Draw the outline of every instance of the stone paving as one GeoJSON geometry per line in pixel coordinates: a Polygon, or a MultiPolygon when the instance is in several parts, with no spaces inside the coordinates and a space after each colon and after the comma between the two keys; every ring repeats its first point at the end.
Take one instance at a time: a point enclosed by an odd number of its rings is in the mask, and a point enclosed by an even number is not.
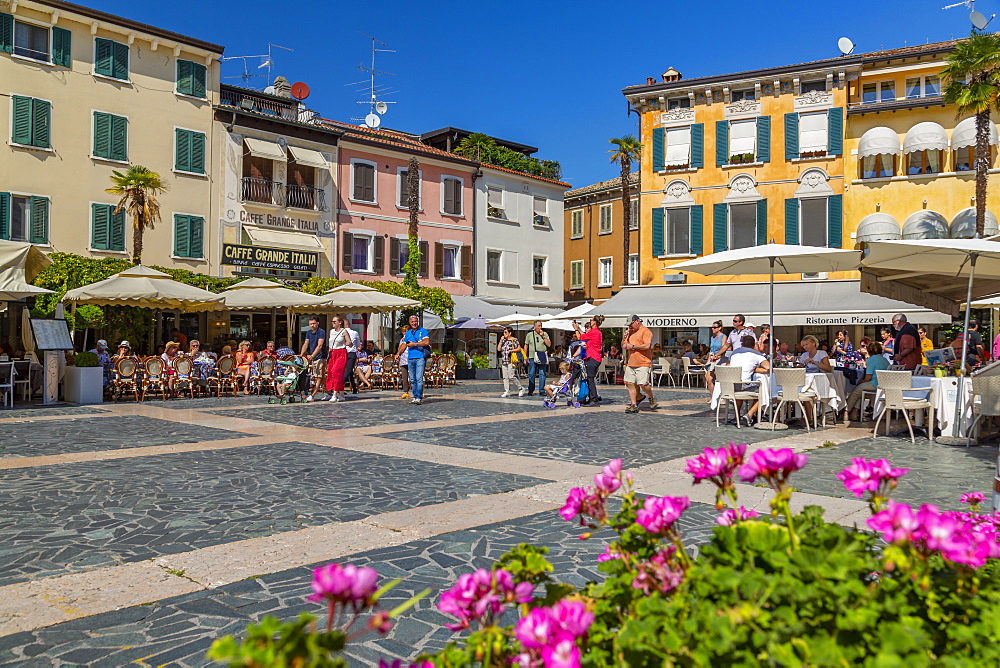
{"type": "MultiPolygon", "coordinates": [[[[269,613],[287,619],[318,607],[306,601],[313,566],[333,561],[372,565],[385,577],[401,577],[404,582],[383,600],[389,606],[427,587],[434,594],[400,620],[385,638],[372,637],[349,648],[351,665],[371,666],[382,657],[409,660],[421,651],[439,649],[452,637],[435,605],[437,595],[462,573],[491,562],[521,541],[547,545],[559,580],[578,585],[602,577],[595,564],[605,536],[580,541],[580,529],[555,513],[569,487],[583,483],[609,458],[623,457],[644,493],[689,495],[696,501],[681,522],[689,546],[706,541],[715,522],[710,490],[682,474],[685,457],[731,440],[808,451],[811,464],[793,477],[797,504],[823,504],[832,520],[862,524],[865,510],[833,477],[853,456],[883,457],[912,470],[899,485],[897,499],[954,508],[961,492],[992,489],[996,447],[950,448],[918,439],[866,438],[864,429],[838,427],[808,434],[798,429],[776,432],[716,426],[701,389],[657,388],[660,411],[623,415],[624,388],[601,386],[604,405],[543,411],[538,397],[500,399],[500,382],[467,381],[451,387],[428,389],[424,407],[401,403],[398,392],[362,393],[349,402],[270,406],[263,397],[225,397],[0,412],[0,664],[30,666],[205,665],[204,653],[213,640],[269,613]]],[[[765,509],[767,491],[740,485],[741,503],[765,509]]]]}

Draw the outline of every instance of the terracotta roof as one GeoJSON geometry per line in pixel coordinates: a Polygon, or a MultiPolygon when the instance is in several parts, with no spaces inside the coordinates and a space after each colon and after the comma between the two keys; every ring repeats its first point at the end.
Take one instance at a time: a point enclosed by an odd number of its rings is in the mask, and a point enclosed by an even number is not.
{"type": "MultiPolygon", "coordinates": [[[[618,188],[620,184],[620,177],[611,179],[568,191],[565,194],[565,198],[580,196],[596,192],[618,188]]],[[[629,177],[629,185],[639,184],[639,172],[632,172],[629,177]]]]}
{"type": "Polygon", "coordinates": [[[871,52],[860,54],[865,62],[908,57],[925,53],[936,53],[952,50],[961,40],[950,40],[920,45],[871,52]]]}
{"type": "Polygon", "coordinates": [[[514,170],[486,163],[480,163],[485,167],[508,173],[515,174],[557,185],[572,188],[571,184],[547,178],[516,170],[514,170]]]}
{"type": "Polygon", "coordinates": [[[394,145],[404,150],[408,150],[447,158],[451,160],[465,163],[472,167],[480,163],[459,155],[435,148],[422,143],[415,136],[392,130],[370,128],[328,119],[320,119],[321,123],[345,132],[345,140],[353,137],[370,141],[394,145]]]}

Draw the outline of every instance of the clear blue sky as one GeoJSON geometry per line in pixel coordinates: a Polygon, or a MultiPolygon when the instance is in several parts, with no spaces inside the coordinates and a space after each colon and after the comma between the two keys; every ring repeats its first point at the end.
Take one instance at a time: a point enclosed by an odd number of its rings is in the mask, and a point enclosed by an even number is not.
{"type": "MultiPolygon", "coordinates": [[[[969,33],[968,9],[940,9],[955,0],[851,0],[817,3],[781,0],[770,2],[566,2],[509,0],[505,2],[362,0],[340,1],[178,0],[168,3],[138,3],[121,0],[78,0],[95,8],[220,44],[229,56],[266,53],[268,41],[294,49],[294,53],[276,49],[276,74],[308,83],[313,93],[306,103],[327,117],[348,121],[365,113],[355,89],[344,85],[362,78],[357,66],[370,60],[368,34],[385,41],[396,53],[378,54],[377,67],[397,75],[381,79],[399,91],[385,99],[396,101],[383,119],[384,126],[418,133],[452,125],[539,147],[538,157],[561,161],[564,180],[578,187],[617,175],[607,159],[608,138],[637,132],[636,116],[627,117],[621,89],[658,75],[672,65],[688,78],[835,57],[838,37],[849,36],[862,52],[960,37],[969,33]]],[[[1000,0],[979,0],[975,9],[988,15],[1000,12],[1000,0]]],[[[223,63],[223,77],[242,74],[237,60],[223,63]]],[[[1000,30],[1000,18],[990,27],[1000,30]]]]}

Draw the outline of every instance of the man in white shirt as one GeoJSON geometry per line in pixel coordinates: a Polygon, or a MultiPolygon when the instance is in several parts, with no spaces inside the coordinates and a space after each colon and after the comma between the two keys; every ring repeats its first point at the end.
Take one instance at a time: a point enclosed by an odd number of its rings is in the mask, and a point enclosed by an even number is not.
{"type": "Polygon", "coordinates": [[[362,344],[360,336],[357,331],[348,326],[347,331],[351,341],[348,347],[348,357],[344,375],[344,381],[345,387],[350,384],[353,394],[358,394],[358,387],[354,372],[357,360],[357,351],[362,344]]]}
{"type": "MultiPolygon", "coordinates": [[[[742,371],[741,378],[744,384],[742,390],[752,391],[757,389],[757,384],[754,377],[754,373],[768,373],[770,368],[769,363],[766,357],[754,349],[756,341],[754,337],[747,334],[740,340],[741,346],[734,350],[730,359],[730,365],[740,367],[742,371]],[[749,382],[754,384],[748,386],[749,382]]],[[[759,408],[759,401],[755,401],[746,414],[748,422],[752,425],[756,420],[755,416],[759,408]]]]}
{"type": "Polygon", "coordinates": [[[753,329],[746,326],[746,322],[745,318],[742,314],[738,314],[733,317],[733,329],[726,338],[720,351],[722,357],[726,357],[742,345],[742,340],[744,336],[750,336],[754,341],[747,347],[754,348],[757,338],[753,329]]]}

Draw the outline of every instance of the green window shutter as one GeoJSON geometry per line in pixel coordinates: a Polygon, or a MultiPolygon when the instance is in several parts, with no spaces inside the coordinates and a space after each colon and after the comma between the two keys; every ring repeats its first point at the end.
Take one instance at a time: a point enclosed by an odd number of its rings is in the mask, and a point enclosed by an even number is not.
{"type": "Polygon", "coordinates": [[[767,233],[768,235],[767,203],[766,199],[757,200],[756,221],[756,227],[757,245],[763,245],[768,242],[767,233]]]}
{"type": "Polygon", "coordinates": [[[66,67],[72,67],[72,57],[71,48],[72,34],[70,30],[57,27],[52,27],[52,60],[55,65],[66,67]]]}
{"type": "Polygon", "coordinates": [[[125,236],[126,222],[124,210],[114,214],[114,206],[109,206],[110,218],[110,237],[109,250],[120,251],[125,251],[125,236]]]}
{"type": "Polygon", "coordinates": [[[113,42],[113,55],[112,76],[119,79],[126,80],[129,78],[129,48],[127,44],[113,42]]]}
{"type": "Polygon", "coordinates": [[[182,215],[174,215],[174,244],[173,255],[176,257],[188,257],[190,252],[189,235],[189,217],[182,215]]]}
{"type": "Polygon", "coordinates": [[[784,117],[785,151],[785,160],[791,160],[799,158],[799,113],[786,113],[784,117]]]}
{"type": "Polygon", "coordinates": [[[799,244],[799,202],[798,198],[790,198],[785,200],[785,244],[799,244]]]}
{"type": "Polygon", "coordinates": [[[664,254],[665,250],[664,232],[665,220],[665,212],[663,208],[652,208],[652,256],[657,257],[664,254]]]}
{"type": "Polygon", "coordinates": [[[123,161],[127,161],[127,128],[128,122],[125,117],[116,116],[112,116],[110,120],[111,124],[110,147],[110,158],[114,160],[123,161]]]}
{"type": "Polygon", "coordinates": [[[833,108],[828,111],[828,153],[832,155],[841,155],[843,151],[843,109],[839,108],[833,108]]]}
{"type": "Polygon", "coordinates": [[[49,200],[45,197],[32,196],[30,199],[31,219],[29,241],[34,244],[43,244],[48,243],[49,217],[49,200]]]}
{"type": "Polygon", "coordinates": [[[190,160],[188,171],[199,173],[205,173],[205,146],[206,138],[204,134],[196,132],[189,132],[190,160]]]}
{"type": "Polygon", "coordinates": [[[186,60],[178,59],[176,65],[176,88],[177,92],[182,94],[193,95],[193,85],[192,62],[186,60]]]}
{"type": "Polygon", "coordinates": [[[13,49],[13,34],[14,30],[13,26],[14,22],[11,14],[0,13],[0,51],[8,53],[12,53],[13,49]]]}
{"type": "Polygon", "coordinates": [[[111,150],[111,115],[103,112],[94,112],[93,149],[93,154],[95,157],[110,158],[111,150]]]}
{"type": "Polygon", "coordinates": [[[717,203],[713,205],[713,253],[716,253],[727,250],[728,244],[728,205],[724,203],[717,203]]]}
{"type": "Polygon", "coordinates": [[[833,248],[842,248],[842,211],[843,207],[842,202],[842,195],[831,195],[828,199],[828,247],[833,248]]]}
{"type": "Polygon", "coordinates": [[[187,130],[175,129],[175,169],[179,171],[193,171],[191,168],[191,147],[190,134],[187,130]]]}
{"type": "Polygon", "coordinates": [[[110,241],[110,212],[111,208],[107,205],[101,204],[92,204],[92,234],[91,245],[93,249],[100,250],[108,250],[110,241]]]}
{"type": "Polygon", "coordinates": [[[690,253],[697,255],[703,254],[703,205],[693,205],[690,209],[690,253]]]}
{"type": "Polygon", "coordinates": [[[691,167],[696,169],[704,166],[704,123],[691,124],[691,159],[690,163],[691,167]]]}
{"type": "Polygon", "coordinates": [[[770,116],[762,116],[757,118],[756,129],[757,154],[755,159],[759,162],[768,162],[770,159],[770,116]]]}
{"type": "Polygon", "coordinates": [[[95,41],[95,52],[94,73],[105,76],[113,76],[113,43],[109,40],[98,37],[95,41]]]}
{"type": "Polygon", "coordinates": [[[51,105],[47,100],[32,99],[32,145],[41,148],[50,148],[51,105]]]}
{"type": "Polygon", "coordinates": [[[32,140],[32,98],[14,95],[13,100],[12,142],[18,144],[31,146],[32,140]]]}
{"type": "Polygon", "coordinates": [[[196,63],[192,63],[192,96],[202,98],[206,97],[206,89],[207,69],[204,65],[196,63]]]}
{"type": "Polygon", "coordinates": [[[729,163],[729,122],[724,121],[716,121],[716,165],[721,166],[729,163]]]}
{"type": "Polygon", "coordinates": [[[0,239],[9,240],[10,234],[10,194],[6,192],[0,192],[0,239]]]}
{"type": "Polygon", "coordinates": [[[196,258],[203,258],[203,238],[204,218],[191,216],[189,219],[189,257],[196,258]]]}
{"type": "Polygon", "coordinates": [[[653,135],[652,158],[652,171],[658,171],[664,169],[665,153],[665,128],[653,128],[653,135]]]}

